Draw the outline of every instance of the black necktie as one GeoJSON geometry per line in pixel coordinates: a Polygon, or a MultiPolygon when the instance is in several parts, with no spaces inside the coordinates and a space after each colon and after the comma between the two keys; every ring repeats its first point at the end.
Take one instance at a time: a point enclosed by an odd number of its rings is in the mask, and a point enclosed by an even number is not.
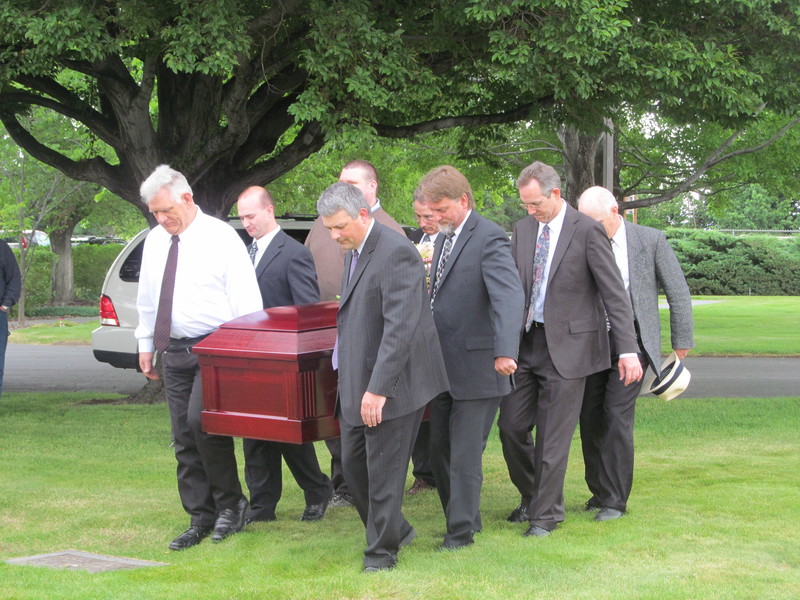
{"type": "Polygon", "coordinates": [[[154,329],[154,346],[157,351],[162,352],[168,348],[170,339],[172,313],[175,278],[177,267],[179,235],[172,235],[171,245],[169,250],[162,280],[157,313],[154,329]]]}

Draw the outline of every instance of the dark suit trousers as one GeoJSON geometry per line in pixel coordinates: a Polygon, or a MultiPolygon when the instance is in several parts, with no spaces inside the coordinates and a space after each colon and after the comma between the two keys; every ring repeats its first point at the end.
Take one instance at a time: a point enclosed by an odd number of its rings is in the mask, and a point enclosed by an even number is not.
{"type": "Polygon", "coordinates": [[[616,359],[612,368],[587,377],[580,418],[580,432],[585,468],[585,480],[593,496],[591,502],[600,506],[613,508],[624,512],[632,488],[634,460],[634,420],[635,404],[642,385],[641,381],[625,386],[619,377],[616,359]]]}
{"type": "Polygon", "coordinates": [[[202,386],[201,374],[196,355],[192,355],[190,346],[172,343],[162,357],[164,368],[164,383],[170,415],[175,454],[178,464],[177,468],[178,488],[183,507],[190,516],[192,526],[213,526],[218,512],[225,509],[235,507],[243,495],[239,479],[233,439],[226,436],[209,435],[201,430],[202,386]]]}
{"type": "Polygon", "coordinates": [[[447,528],[443,546],[456,547],[472,543],[474,532],[481,531],[480,497],[483,478],[482,467],[482,456],[501,398],[469,400],[453,399],[448,392],[433,398],[430,404],[431,442],[431,462],[440,499],[445,513],[447,528]]]}
{"type": "Polygon", "coordinates": [[[430,456],[430,421],[422,421],[418,430],[411,457],[413,466],[412,472],[414,477],[422,480],[432,485],[435,485],[435,479],[433,474],[430,456]]]}
{"type": "Polygon", "coordinates": [[[251,511],[250,516],[255,519],[270,519],[275,517],[275,509],[282,493],[282,457],[286,462],[295,480],[303,491],[306,505],[323,503],[332,495],[332,486],[330,480],[320,469],[313,443],[295,444],[249,439],[243,439],[243,446],[245,461],[245,478],[250,494],[251,511]]]}
{"type": "Polygon", "coordinates": [[[352,426],[340,418],[340,423],[343,470],[358,513],[366,528],[366,547],[364,551],[364,566],[388,567],[395,564],[401,542],[413,536],[413,529],[401,511],[407,471],[415,435],[424,412],[424,407],[406,415],[385,421],[374,427],[352,426]]]}
{"type": "Polygon", "coordinates": [[[520,346],[518,369],[515,374],[516,388],[502,400],[498,422],[503,451],[511,479],[520,492],[523,501],[529,500],[530,523],[551,531],[564,519],[563,489],[570,446],[579,418],[585,382],[585,378],[565,379],[559,375],[551,361],[544,330],[535,328],[523,335],[520,346]],[[535,438],[530,434],[535,427],[535,438]]]}
{"type": "Polygon", "coordinates": [[[332,482],[334,491],[343,494],[350,494],[349,488],[344,476],[342,468],[342,455],[341,442],[340,438],[331,438],[325,440],[326,445],[331,455],[331,473],[330,478],[332,482]]]}

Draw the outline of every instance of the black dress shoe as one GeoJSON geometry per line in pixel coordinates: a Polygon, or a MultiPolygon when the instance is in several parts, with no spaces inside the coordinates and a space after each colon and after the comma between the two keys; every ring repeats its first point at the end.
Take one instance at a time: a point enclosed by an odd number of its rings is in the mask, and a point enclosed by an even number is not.
{"type": "Polygon", "coordinates": [[[334,492],[334,493],[328,503],[328,506],[333,507],[349,507],[354,506],[352,497],[350,494],[341,492],[334,492]]]}
{"type": "Polygon", "coordinates": [[[550,535],[551,531],[535,525],[531,525],[524,534],[524,536],[529,537],[533,536],[536,537],[546,537],[550,535]]]}
{"type": "Polygon", "coordinates": [[[169,549],[175,551],[183,550],[198,544],[211,533],[212,527],[192,526],[174,539],[169,545],[169,549]]]}
{"type": "Polygon", "coordinates": [[[604,507],[599,511],[594,520],[599,522],[617,519],[624,516],[624,512],[617,509],[612,508],[608,507],[604,507]]]}
{"type": "Polygon", "coordinates": [[[521,523],[529,520],[528,509],[528,503],[523,502],[519,505],[513,510],[506,519],[508,522],[515,523],[521,523]]]}
{"type": "Polygon", "coordinates": [[[584,509],[586,511],[598,510],[602,508],[602,507],[599,501],[596,497],[592,496],[585,504],[584,509]]]}
{"type": "Polygon", "coordinates": [[[212,537],[212,541],[216,543],[221,541],[233,534],[239,532],[244,526],[248,511],[249,503],[245,498],[242,498],[235,507],[222,510],[219,514],[216,520],[212,537]]]}
{"type": "Polygon", "coordinates": [[[306,506],[300,520],[303,521],[319,521],[324,517],[329,501],[328,499],[324,502],[319,504],[312,504],[306,506]]]}
{"type": "Polygon", "coordinates": [[[363,570],[364,573],[372,573],[389,570],[393,569],[396,565],[396,561],[385,565],[373,566],[365,566],[363,570]]]}
{"type": "Polygon", "coordinates": [[[276,521],[276,516],[273,514],[257,514],[249,513],[245,521],[246,526],[248,524],[263,522],[269,522],[276,521]]]}

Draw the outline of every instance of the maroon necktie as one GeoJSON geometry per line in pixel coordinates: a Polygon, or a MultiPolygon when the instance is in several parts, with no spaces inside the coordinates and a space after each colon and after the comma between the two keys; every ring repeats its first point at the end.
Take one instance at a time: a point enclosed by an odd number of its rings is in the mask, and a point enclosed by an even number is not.
{"type": "Polygon", "coordinates": [[[154,346],[157,351],[162,352],[166,350],[169,345],[170,338],[175,278],[177,267],[179,235],[172,235],[171,245],[169,250],[162,280],[158,307],[154,330],[154,346]]]}

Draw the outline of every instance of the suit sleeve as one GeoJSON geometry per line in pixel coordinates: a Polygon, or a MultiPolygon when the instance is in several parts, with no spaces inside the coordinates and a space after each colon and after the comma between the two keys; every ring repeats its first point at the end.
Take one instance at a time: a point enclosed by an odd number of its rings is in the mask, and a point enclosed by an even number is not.
{"type": "Polygon", "coordinates": [[[411,244],[399,244],[390,256],[391,265],[384,265],[380,287],[380,300],[383,319],[383,330],[367,391],[390,398],[394,395],[395,387],[408,360],[413,338],[418,329],[420,313],[420,295],[424,285],[424,269],[419,254],[411,244]]]}
{"type": "Polygon", "coordinates": [[[599,223],[592,223],[587,235],[587,244],[588,262],[600,294],[616,344],[616,349],[619,354],[636,353],[640,351],[634,327],[634,318],[629,294],[626,291],[610,245],[606,234],[599,223]]]}
{"type": "Polygon", "coordinates": [[[691,295],[679,262],[674,252],[663,234],[659,232],[656,249],[655,262],[657,278],[666,295],[669,306],[671,341],[672,348],[691,348],[695,346],[693,339],[693,322],[691,300],[691,295]]]}
{"type": "Polygon", "coordinates": [[[516,360],[518,356],[519,338],[523,326],[522,317],[524,310],[524,295],[518,271],[512,257],[511,244],[506,234],[498,228],[497,232],[486,237],[481,253],[481,263],[482,277],[490,298],[492,319],[494,334],[494,357],[510,357],[516,360]]]}
{"type": "Polygon", "coordinates": [[[316,275],[316,270],[313,258],[310,251],[304,246],[299,248],[290,261],[288,269],[288,275],[289,285],[292,295],[292,304],[308,304],[320,301],[320,292],[316,275]]]}

